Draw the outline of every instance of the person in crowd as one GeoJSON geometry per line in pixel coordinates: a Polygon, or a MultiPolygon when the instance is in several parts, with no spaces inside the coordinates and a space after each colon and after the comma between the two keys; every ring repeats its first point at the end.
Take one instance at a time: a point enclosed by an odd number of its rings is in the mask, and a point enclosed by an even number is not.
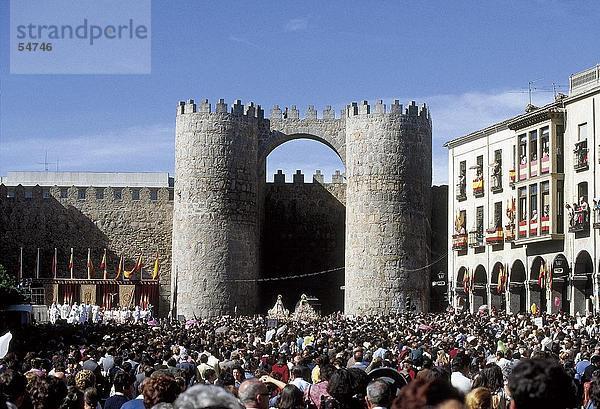
{"type": "Polygon", "coordinates": [[[143,385],[142,389],[144,398],[143,401],[146,408],[151,408],[155,405],[162,402],[169,403],[173,403],[181,391],[174,377],[160,372],[157,376],[151,376],[143,385]]]}
{"type": "Polygon", "coordinates": [[[375,380],[370,382],[367,386],[366,393],[366,397],[367,409],[389,409],[391,404],[392,399],[390,383],[384,380],[380,379],[375,380]]]}
{"type": "Polygon", "coordinates": [[[469,359],[467,355],[463,353],[459,353],[452,359],[451,366],[452,367],[451,380],[452,385],[461,392],[466,395],[471,391],[472,385],[472,380],[468,377],[469,371],[469,359]]]}
{"type": "Polygon", "coordinates": [[[534,408],[559,409],[574,408],[578,406],[576,389],[573,381],[558,361],[550,359],[529,359],[521,362],[514,368],[508,381],[508,385],[512,401],[510,405],[512,409],[534,408]]]}
{"type": "Polygon", "coordinates": [[[114,388],[115,392],[113,396],[109,397],[106,401],[103,409],[120,409],[122,405],[131,399],[133,394],[133,385],[134,381],[132,377],[129,373],[124,372],[120,372],[115,375],[114,382],[114,388]]]}
{"type": "Polygon", "coordinates": [[[84,409],[103,409],[100,405],[100,398],[95,388],[88,388],[83,392],[84,409]]]}
{"type": "Polygon", "coordinates": [[[176,409],[200,409],[209,408],[232,409],[245,409],[236,398],[223,389],[213,385],[195,385],[179,395],[179,396],[172,406],[176,409]]]}
{"type": "Polygon", "coordinates": [[[243,382],[240,386],[238,393],[240,402],[248,409],[268,409],[269,405],[269,392],[264,382],[257,379],[251,379],[243,382]]]}
{"type": "Polygon", "coordinates": [[[492,395],[489,389],[482,387],[476,387],[472,390],[466,395],[465,400],[465,409],[493,409],[492,400],[492,395]]]}
{"type": "Polygon", "coordinates": [[[277,405],[277,409],[305,409],[303,394],[292,382],[283,388],[280,394],[277,405]]]}
{"type": "Polygon", "coordinates": [[[500,367],[497,363],[489,363],[483,368],[475,378],[472,385],[473,389],[478,388],[485,388],[490,392],[492,403],[492,407],[495,409],[508,409],[509,403],[508,395],[504,387],[504,380],[503,373],[500,367]]]}
{"type": "Polygon", "coordinates": [[[428,381],[421,379],[416,379],[400,390],[398,396],[393,402],[392,409],[428,409],[432,408],[445,409],[462,409],[464,401],[463,395],[447,381],[441,378],[428,381]]]}

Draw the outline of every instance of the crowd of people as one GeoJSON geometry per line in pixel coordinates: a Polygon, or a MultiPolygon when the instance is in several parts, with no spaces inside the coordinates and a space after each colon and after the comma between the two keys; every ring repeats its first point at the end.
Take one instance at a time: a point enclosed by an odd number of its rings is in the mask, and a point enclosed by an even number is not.
{"type": "Polygon", "coordinates": [[[81,325],[71,325],[61,319],[52,325],[35,325],[15,331],[9,351],[0,361],[0,407],[34,409],[196,408],[217,409],[320,409],[513,408],[579,408],[594,409],[600,407],[600,316],[543,315],[543,322],[528,314],[508,315],[494,312],[475,315],[449,311],[437,314],[403,314],[361,317],[333,315],[306,322],[292,320],[276,321],[263,316],[247,317],[221,317],[184,323],[163,321],[116,324],[88,321],[81,325]]]}

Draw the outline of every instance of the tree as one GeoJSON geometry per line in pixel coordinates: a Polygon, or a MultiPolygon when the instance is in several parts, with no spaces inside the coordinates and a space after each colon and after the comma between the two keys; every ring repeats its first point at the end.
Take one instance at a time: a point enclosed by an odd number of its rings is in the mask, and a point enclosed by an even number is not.
{"type": "Polygon", "coordinates": [[[23,290],[18,287],[15,277],[8,273],[3,265],[0,265],[0,305],[4,305],[17,304],[28,302],[27,298],[23,290]]]}

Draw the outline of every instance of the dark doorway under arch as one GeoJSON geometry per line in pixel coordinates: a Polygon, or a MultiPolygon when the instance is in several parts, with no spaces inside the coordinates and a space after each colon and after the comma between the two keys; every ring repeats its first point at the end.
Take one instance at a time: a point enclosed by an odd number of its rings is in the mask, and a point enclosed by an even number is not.
{"type": "Polygon", "coordinates": [[[574,312],[584,313],[592,310],[593,284],[592,282],[593,264],[590,254],[584,250],[577,255],[574,268],[573,281],[573,304],[574,312]]]}
{"type": "Polygon", "coordinates": [[[568,284],[569,268],[567,258],[562,254],[558,254],[554,259],[552,263],[552,298],[550,301],[552,305],[552,312],[555,313],[559,311],[569,312],[570,306],[569,298],[567,294],[569,288],[568,284]]]}
{"type": "MultiPolygon", "coordinates": [[[[274,305],[278,294],[282,294],[285,307],[291,312],[302,294],[317,298],[322,313],[326,314],[344,310],[344,287],[345,239],[345,185],[341,177],[332,183],[331,171],[323,172],[324,180],[312,176],[317,169],[308,169],[315,164],[304,164],[290,159],[299,155],[297,151],[299,141],[295,139],[277,146],[271,153],[277,153],[288,148],[288,153],[277,159],[270,169],[287,168],[287,181],[284,174],[277,175],[272,183],[263,178],[260,253],[260,270],[262,279],[272,279],[259,283],[259,312],[264,313],[274,305]],[[288,277],[325,271],[341,267],[339,270],[308,277],[294,278],[288,277]],[[306,174],[289,174],[290,166],[306,169],[306,174]],[[286,278],[282,280],[272,280],[275,278],[286,278]]],[[[337,163],[341,175],[345,169],[338,153],[328,144],[306,140],[314,148],[304,153],[312,161],[332,166],[337,163]],[[315,145],[320,152],[315,153],[315,145]]]]}
{"type": "Polygon", "coordinates": [[[487,274],[484,265],[478,265],[474,272],[473,297],[473,311],[476,312],[480,306],[488,304],[487,287],[487,274]]]}
{"type": "Polygon", "coordinates": [[[470,307],[469,294],[464,291],[464,285],[463,281],[467,270],[467,268],[463,266],[459,268],[456,276],[455,291],[458,298],[458,307],[463,309],[465,311],[469,311],[470,307]]]}
{"type": "Polygon", "coordinates": [[[501,271],[506,267],[500,262],[496,262],[493,267],[491,276],[490,289],[490,297],[491,295],[490,303],[490,307],[495,307],[499,311],[504,311],[506,305],[505,300],[504,293],[502,289],[498,290],[498,281],[501,271]]]}
{"type": "Polygon", "coordinates": [[[510,281],[509,285],[510,297],[510,308],[511,312],[523,312],[527,310],[526,299],[526,273],[524,265],[522,261],[517,259],[513,263],[511,268],[509,277],[510,281]]]}
{"type": "MultiPolygon", "coordinates": [[[[539,257],[535,257],[532,263],[530,271],[530,307],[535,303],[539,312],[546,311],[547,301],[545,282],[546,278],[542,278],[542,286],[538,283],[540,275],[540,270],[542,266],[547,267],[543,258],[538,256],[539,257]]],[[[549,275],[549,272],[545,273],[549,275]]]]}

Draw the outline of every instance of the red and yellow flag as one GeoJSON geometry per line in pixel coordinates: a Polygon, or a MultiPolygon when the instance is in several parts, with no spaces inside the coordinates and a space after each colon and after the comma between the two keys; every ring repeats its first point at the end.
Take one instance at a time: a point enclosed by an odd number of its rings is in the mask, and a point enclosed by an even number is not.
{"type": "Polygon", "coordinates": [[[91,258],[91,250],[92,249],[88,248],[87,267],[87,271],[88,279],[91,279],[94,274],[94,269],[93,264],[91,258]]]}
{"type": "Polygon", "coordinates": [[[104,253],[99,267],[102,272],[103,270],[103,279],[105,280],[107,279],[106,260],[107,253],[106,249],[104,249],[104,253]]]}
{"type": "Polygon", "coordinates": [[[120,277],[123,271],[124,257],[121,255],[119,259],[119,261],[115,278],[115,280],[118,280],[120,277]]]}
{"type": "Polygon", "coordinates": [[[157,279],[159,274],[160,268],[160,261],[158,252],[157,251],[156,256],[154,263],[152,274],[152,279],[155,280],[157,279]]]}
{"type": "Polygon", "coordinates": [[[545,288],[546,286],[546,279],[547,281],[546,272],[546,268],[545,261],[542,260],[539,271],[538,280],[538,284],[541,288],[545,288]]]}
{"type": "Polygon", "coordinates": [[[469,270],[470,269],[466,268],[464,273],[463,280],[463,288],[465,293],[468,293],[470,289],[470,276],[469,270]]]}
{"type": "Polygon", "coordinates": [[[137,272],[140,272],[144,265],[142,259],[142,255],[139,255],[136,263],[132,270],[128,271],[124,269],[123,274],[124,278],[129,279],[131,279],[133,275],[137,272]]]}

